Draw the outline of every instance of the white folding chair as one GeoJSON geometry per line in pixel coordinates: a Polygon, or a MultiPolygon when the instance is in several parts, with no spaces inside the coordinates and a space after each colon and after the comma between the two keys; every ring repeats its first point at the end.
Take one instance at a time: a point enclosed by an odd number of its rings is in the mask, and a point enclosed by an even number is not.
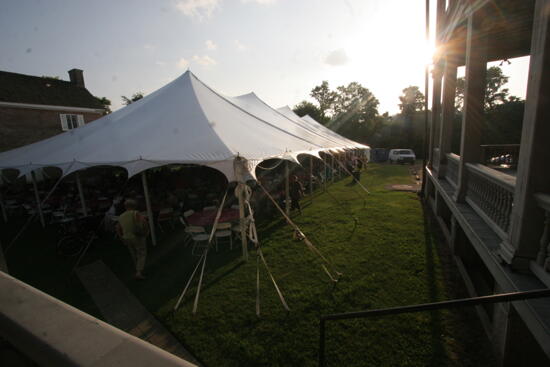
{"type": "Polygon", "coordinates": [[[218,208],[215,206],[207,206],[203,208],[203,211],[210,211],[215,210],[218,208]]]}
{"type": "Polygon", "coordinates": [[[216,251],[218,251],[218,245],[219,239],[228,238],[230,243],[230,248],[232,251],[232,224],[227,222],[228,223],[218,223],[216,229],[216,231],[214,235],[216,243],[216,251]]]}
{"type": "Polygon", "coordinates": [[[209,236],[207,233],[203,232],[202,233],[192,232],[190,235],[193,242],[192,253],[192,255],[201,255],[203,251],[201,251],[197,254],[195,252],[196,250],[204,250],[208,245],[209,236]]]}

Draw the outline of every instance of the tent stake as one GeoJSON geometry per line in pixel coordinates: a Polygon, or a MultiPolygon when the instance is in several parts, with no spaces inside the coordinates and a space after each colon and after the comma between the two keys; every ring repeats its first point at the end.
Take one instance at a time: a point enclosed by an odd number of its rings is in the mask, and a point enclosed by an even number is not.
{"type": "Polygon", "coordinates": [[[42,208],[38,191],[36,179],[34,171],[31,171],[31,174],[34,192],[37,205],[37,209],[42,227],[44,228],[45,226],[45,222],[42,210],[42,208]]]}
{"type": "Polygon", "coordinates": [[[285,211],[287,215],[290,215],[290,211],[291,205],[290,207],[290,202],[289,173],[289,162],[285,160],[285,211]]]}
{"type": "Polygon", "coordinates": [[[78,190],[81,203],[82,211],[84,217],[87,217],[88,215],[84,194],[80,177],[80,173],[78,172],[76,172],[76,180],[77,188],[78,190]]]}
{"type": "Polygon", "coordinates": [[[148,186],[147,182],[146,173],[144,170],[141,174],[142,178],[143,189],[145,198],[147,211],[148,221],[150,229],[152,242],[153,246],[157,246],[157,242],[155,230],[152,209],[149,194],[148,186]]]}

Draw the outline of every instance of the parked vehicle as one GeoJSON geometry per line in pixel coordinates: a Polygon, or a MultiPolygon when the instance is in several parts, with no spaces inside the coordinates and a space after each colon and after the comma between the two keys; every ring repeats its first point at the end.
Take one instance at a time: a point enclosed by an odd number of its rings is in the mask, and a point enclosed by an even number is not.
{"type": "Polygon", "coordinates": [[[410,149],[392,149],[389,153],[388,159],[390,164],[395,163],[403,164],[407,163],[411,164],[411,165],[415,163],[416,159],[415,153],[410,149]]]}

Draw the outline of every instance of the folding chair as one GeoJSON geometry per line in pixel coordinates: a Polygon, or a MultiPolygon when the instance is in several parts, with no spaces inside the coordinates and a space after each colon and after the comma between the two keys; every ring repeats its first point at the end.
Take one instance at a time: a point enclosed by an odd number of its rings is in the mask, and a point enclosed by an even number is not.
{"type": "Polygon", "coordinates": [[[227,222],[228,223],[218,223],[216,229],[216,231],[214,235],[216,243],[216,251],[218,251],[218,245],[219,239],[225,238],[229,238],[230,246],[230,250],[232,250],[232,224],[227,222]]]}

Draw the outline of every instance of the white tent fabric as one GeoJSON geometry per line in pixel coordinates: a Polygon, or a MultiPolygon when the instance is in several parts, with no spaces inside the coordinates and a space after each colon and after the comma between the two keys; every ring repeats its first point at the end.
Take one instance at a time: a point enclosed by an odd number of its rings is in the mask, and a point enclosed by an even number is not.
{"type": "Polygon", "coordinates": [[[321,148],[349,147],[350,143],[345,143],[339,139],[332,139],[324,134],[320,134],[306,126],[303,121],[292,119],[274,109],[268,105],[253,93],[249,93],[241,96],[230,98],[232,102],[256,116],[264,120],[268,121],[281,128],[316,144],[321,148]]]}
{"type": "Polygon", "coordinates": [[[63,170],[64,175],[87,167],[100,165],[119,166],[125,168],[130,176],[150,168],[173,163],[198,164],[212,167],[221,171],[231,181],[235,180],[234,160],[237,156],[246,159],[249,172],[254,177],[254,167],[263,160],[273,158],[294,160],[298,154],[313,154],[331,148],[366,147],[348,140],[317,132],[302,120],[294,124],[253,95],[232,98],[221,96],[188,71],[175,80],[140,100],[115,112],[83,126],[45,140],[9,151],[0,153],[0,169],[18,169],[21,175],[42,167],[57,167],[63,170]]]}
{"type": "Polygon", "coordinates": [[[316,132],[336,141],[337,141],[343,146],[347,148],[355,148],[370,149],[368,146],[355,142],[340,135],[334,131],[326,127],[308,115],[300,117],[288,106],[284,106],[277,109],[277,111],[296,122],[304,125],[304,126],[312,131],[316,132]]]}

